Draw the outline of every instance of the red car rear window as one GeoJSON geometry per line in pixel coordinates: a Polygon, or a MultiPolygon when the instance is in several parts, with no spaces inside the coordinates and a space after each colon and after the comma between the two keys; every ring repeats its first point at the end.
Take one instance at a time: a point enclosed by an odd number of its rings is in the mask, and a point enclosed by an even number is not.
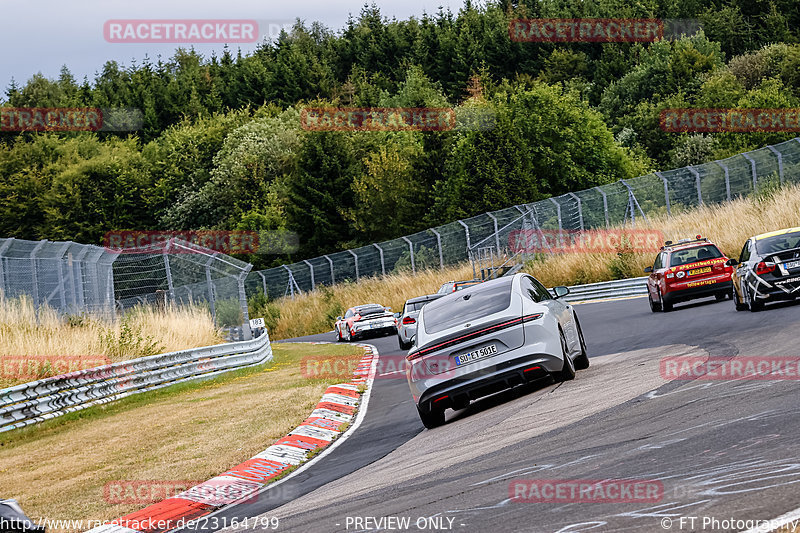
{"type": "Polygon", "coordinates": [[[672,252],[670,259],[670,266],[674,267],[706,260],[721,258],[723,255],[715,245],[711,244],[701,246],[672,252]]]}

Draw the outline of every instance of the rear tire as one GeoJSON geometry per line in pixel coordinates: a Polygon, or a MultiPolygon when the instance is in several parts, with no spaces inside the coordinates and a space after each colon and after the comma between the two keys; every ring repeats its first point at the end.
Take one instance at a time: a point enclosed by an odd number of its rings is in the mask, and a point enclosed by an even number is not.
{"type": "Polygon", "coordinates": [[[410,349],[412,345],[409,341],[409,343],[404,343],[401,337],[398,334],[398,340],[400,349],[403,350],[408,350],[410,349]]]}
{"type": "Polygon", "coordinates": [[[564,362],[562,370],[556,375],[556,381],[561,382],[569,381],[575,379],[575,364],[569,355],[567,348],[566,340],[563,332],[559,329],[562,353],[564,362]]]}
{"type": "Polygon", "coordinates": [[[664,299],[663,295],[659,292],[659,296],[662,310],[664,312],[671,312],[673,309],[673,303],[669,301],[664,299]]]}
{"type": "Polygon", "coordinates": [[[660,312],[662,310],[661,305],[660,301],[659,303],[653,301],[651,296],[648,292],[648,299],[651,311],[654,313],[660,312]]]}
{"type": "Polygon", "coordinates": [[[742,303],[740,302],[736,292],[735,288],[732,288],[732,298],[734,302],[736,311],[744,311],[748,309],[748,307],[746,303],[742,303]]]}
{"type": "Polygon", "coordinates": [[[752,312],[757,312],[762,310],[764,306],[763,302],[757,301],[753,290],[752,289],[748,291],[748,309],[752,312]]]}
{"type": "Polygon", "coordinates": [[[444,410],[435,409],[430,412],[424,412],[417,406],[419,416],[423,424],[426,428],[431,429],[443,425],[445,421],[445,415],[444,410]]]}
{"type": "Polygon", "coordinates": [[[588,354],[586,348],[585,341],[580,324],[576,316],[575,315],[576,326],[578,334],[581,351],[579,356],[575,358],[574,362],[574,366],[576,370],[583,370],[587,369],[590,365],[588,354]]]}

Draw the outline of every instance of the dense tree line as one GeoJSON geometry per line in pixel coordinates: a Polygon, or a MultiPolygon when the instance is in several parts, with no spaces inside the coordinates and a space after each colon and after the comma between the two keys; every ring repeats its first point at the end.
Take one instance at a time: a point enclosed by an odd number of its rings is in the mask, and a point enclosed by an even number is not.
{"type": "Polygon", "coordinates": [[[407,20],[386,20],[375,6],[365,8],[339,31],[302,23],[248,55],[230,53],[204,58],[192,50],[178,49],[170,59],[147,60],[126,67],[109,61],[92,81],[77,82],[65,66],[57,80],[35,75],[23,85],[10,84],[3,107],[131,107],[143,110],[143,128],[133,133],[0,133],[0,223],[0,235],[98,243],[106,231],[117,229],[288,229],[300,234],[300,252],[271,262],[300,258],[394,237],[459,218],[667,168],[703,162],[792,137],[781,133],[695,135],[667,133],[658,128],[659,111],[669,107],[800,107],[800,12],[792,0],[648,0],[631,4],[619,0],[522,2],[499,0],[479,5],[468,0],[457,14],[444,11],[407,20]],[[508,21],[522,17],[617,17],[698,19],[704,30],[691,36],[648,43],[521,43],[509,39],[508,21]],[[493,117],[494,128],[459,128],[448,132],[317,133],[300,128],[300,112],[305,106],[451,107],[465,117],[472,112],[493,117]]]}

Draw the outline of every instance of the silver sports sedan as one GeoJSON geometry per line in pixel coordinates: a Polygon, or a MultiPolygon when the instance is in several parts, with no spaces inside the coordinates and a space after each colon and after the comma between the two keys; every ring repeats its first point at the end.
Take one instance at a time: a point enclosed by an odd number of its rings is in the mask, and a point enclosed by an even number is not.
{"type": "Polygon", "coordinates": [[[552,294],[537,280],[528,274],[517,274],[511,277],[496,279],[448,295],[426,305],[419,314],[417,332],[413,345],[407,356],[407,379],[422,422],[429,429],[444,423],[446,408],[463,409],[473,400],[522,384],[542,379],[564,381],[574,379],[576,369],[588,368],[589,362],[580,325],[573,307],[560,299],[570,292],[566,287],[555,287],[552,294]]]}

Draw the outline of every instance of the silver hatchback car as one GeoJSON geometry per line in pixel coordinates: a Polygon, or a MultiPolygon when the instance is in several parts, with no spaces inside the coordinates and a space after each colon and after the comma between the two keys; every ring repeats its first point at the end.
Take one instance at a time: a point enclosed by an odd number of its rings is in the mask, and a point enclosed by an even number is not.
{"type": "Polygon", "coordinates": [[[401,349],[406,350],[410,349],[412,345],[411,340],[416,333],[417,327],[416,321],[422,307],[431,302],[444,296],[444,294],[437,293],[413,298],[406,301],[402,312],[397,317],[398,342],[401,349]]]}
{"type": "Polygon", "coordinates": [[[553,296],[536,278],[526,274],[517,274],[511,277],[492,280],[448,295],[426,305],[417,318],[417,333],[407,357],[407,379],[422,422],[429,429],[444,423],[446,408],[463,409],[473,400],[522,384],[542,379],[573,380],[576,370],[588,368],[589,363],[582,331],[573,307],[559,299],[570,293],[567,287],[555,287],[553,296]]]}

